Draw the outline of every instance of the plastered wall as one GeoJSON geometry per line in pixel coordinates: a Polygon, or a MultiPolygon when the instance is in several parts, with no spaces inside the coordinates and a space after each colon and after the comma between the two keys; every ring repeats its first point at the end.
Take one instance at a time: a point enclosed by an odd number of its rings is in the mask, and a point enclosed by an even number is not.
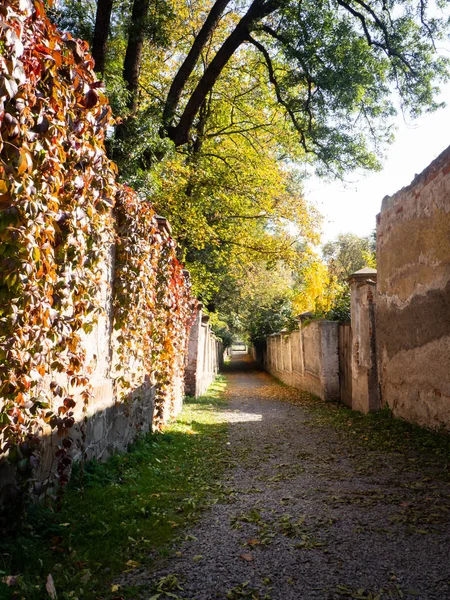
{"type": "Polygon", "coordinates": [[[376,316],[378,369],[383,403],[389,405],[397,416],[427,426],[450,426],[450,147],[408,186],[392,196],[385,197],[377,221],[377,264],[378,272],[376,316]]]}
{"type": "Polygon", "coordinates": [[[287,384],[312,393],[326,400],[339,400],[339,394],[338,324],[334,321],[315,320],[306,325],[299,323],[299,330],[291,332],[283,332],[269,336],[267,340],[267,348],[265,356],[265,369],[280,380],[287,384]]]}
{"type": "Polygon", "coordinates": [[[185,371],[185,391],[186,395],[197,397],[203,394],[214,380],[223,362],[223,347],[221,342],[214,334],[211,329],[208,316],[203,314],[201,307],[198,311],[195,322],[191,329],[189,343],[187,361],[185,371]]]}

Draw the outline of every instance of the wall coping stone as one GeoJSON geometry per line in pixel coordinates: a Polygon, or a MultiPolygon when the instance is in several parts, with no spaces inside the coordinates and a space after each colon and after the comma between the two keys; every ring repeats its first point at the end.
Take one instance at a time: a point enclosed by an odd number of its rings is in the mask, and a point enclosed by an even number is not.
{"type": "Polygon", "coordinates": [[[166,233],[170,237],[172,233],[172,228],[169,222],[165,217],[156,214],[156,218],[158,225],[159,228],[162,233],[166,233]]]}
{"type": "Polygon", "coordinates": [[[403,193],[412,191],[417,186],[422,183],[426,183],[427,180],[435,174],[439,172],[440,169],[447,167],[450,163],[450,145],[418,175],[417,173],[410,184],[400,189],[392,195],[386,195],[382,200],[381,212],[377,216],[377,223],[379,223],[383,212],[391,206],[397,197],[401,196],[403,193]]]}
{"type": "Polygon", "coordinates": [[[302,313],[296,317],[301,321],[303,321],[311,318],[314,317],[314,313],[311,312],[311,311],[307,311],[302,313]]]}
{"type": "Polygon", "coordinates": [[[358,282],[359,283],[363,282],[364,283],[371,283],[375,284],[377,279],[377,270],[369,267],[365,267],[350,275],[347,281],[349,284],[358,282]]]}

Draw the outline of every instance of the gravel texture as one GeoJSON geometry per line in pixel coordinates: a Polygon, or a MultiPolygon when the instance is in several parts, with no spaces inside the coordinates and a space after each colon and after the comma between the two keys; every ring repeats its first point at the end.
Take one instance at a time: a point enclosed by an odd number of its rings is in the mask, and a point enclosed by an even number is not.
{"type": "Polygon", "coordinates": [[[423,464],[412,457],[393,453],[369,452],[341,440],[338,433],[329,427],[317,425],[306,407],[292,402],[298,395],[297,391],[282,385],[266,374],[254,369],[245,356],[236,355],[228,372],[229,467],[224,481],[225,501],[210,505],[195,526],[185,532],[185,541],[178,542],[169,558],[161,559],[152,572],[136,570],[121,585],[147,585],[147,591],[138,598],[148,598],[157,593],[157,583],[174,574],[183,589],[171,588],[172,596],[160,595],[160,600],[171,597],[205,600],[249,598],[270,600],[297,600],[355,598],[450,599],[450,485],[440,474],[439,464],[424,471],[423,464]]]}

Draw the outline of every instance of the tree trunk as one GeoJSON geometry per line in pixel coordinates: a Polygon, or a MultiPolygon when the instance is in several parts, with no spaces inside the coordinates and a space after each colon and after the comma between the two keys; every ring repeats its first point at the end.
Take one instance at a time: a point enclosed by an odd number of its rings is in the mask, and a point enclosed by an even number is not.
{"type": "Polygon", "coordinates": [[[235,52],[248,38],[252,26],[264,17],[276,11],[286,0],[254,0],[247,12],[220,48],[200,79],[188,102],[177,126],[167,128],[167,136],[178,146],[185,144],[188,140],[190,131],[195,118],[207,95],[211,90],[224,67],[235,52]]]}
{"type": "Polygon", "coordinates": [[[131,22],[129,31],[128,40],[123,69],[123,76],[130,94],[129,107],[134,114],[137,108],[137,103],[139,80],[139,73],[141,61],[143,45],[145,37],[145,21],[147,16],[149,5],[149,0],[134,0],[132,9],[131,22]]]}
{"type": "Polygon", "coordinates": [[[113,0],[98,0],[97,7],[94,32],[92,48],[92,53],[95,63],[95,71],[104,75],[105,67],[106,47],[109,34],[113,0]]]}
{"type": "Polygon", "coordinates": [[[163,124],[166,128],[171,125],[183,89],[189,77],[194,69],[200,55],[224,11],[231,0],[216,0],[216,1],[195,40],[186,58],[176,74],[169,91],[164,108],[163,117],[163,124]]]}

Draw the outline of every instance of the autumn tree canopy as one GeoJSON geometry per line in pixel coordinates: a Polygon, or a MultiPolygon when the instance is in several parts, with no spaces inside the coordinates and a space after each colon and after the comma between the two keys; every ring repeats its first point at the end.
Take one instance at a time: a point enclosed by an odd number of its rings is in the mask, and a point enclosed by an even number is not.
{"type": "MultiPolygon", "coordinates": [[[[131,95],[130,105],[135,111],[138,103],[147,105],[144,57],[150,53],[158,60],[158,48],[165,47],[170,57],[170,76],[158,85],[159,93],[153,99],[158,106],[161,135],[167,136],[179,147],[195,137],[195,127],[209,94],[213,93],[227,65],[231,63],[245,67],[254,55],[264,67],[264,78],[271,88],[271,93],[292,123],[302,148],[324,164],[339,170],[374,165],[371,150],[390,138],[390,123],[399,101],[401,108],[415,116],[423,111],[436,108],[436,85],[447,77],[448,62],[437,54],[435,44],[446,35],[447,19],[439,10],[446,7],[446,0],[437,0],[430,11],[428,0],[258,0],[240,3],[229,0],[217,0],[212,4],[193,3],[188,7],[177,0],[161,2],[138,0],[116,6],[114,15],[112,0],[98,0],[97,8],[92,7],[92,31],[93,51],[100,73],[105,71],[106,42],[112,25],[115,30],[125,21],[126,39],[123,65],[123,75],[131,95]]],[[[77,10],[75,1],[70,9],[72,13],[77,10]]],[[[82,2],[82,10],[86,17],[86,5],[82,2]]]]}
{"type": "Polygon", "coordinates": [[[236,287],[243,273],[250,272],[253,262],[262,260],[272,269],[277,257],[288,265],[296,265],[298,274],[310,269],[312,254],[304,250],[316,237],[318,219],[302,196],[298,164],[312,163],[319,172],[341,176],[356,168],[379,168],[384,148],[393,138],[393,118],[400,109],[413,117],[437,108],[437,86],[448,78],[448,62],[436,52],[436,44],[447,35],[448,23],[445,0],[430,3],[426,0],[219,0],[208,2],[177,0],[73,1],[61,0],[53,16],[60,26],[90,40],[97,70],[104,78],[114,111],[121,120],[107,141],[109,152],[118,165],[120,176],[155,204],[157,210],[169,217],[180,244],[180,254],[193,274],[194,288],[205,302],[216,308],[231,280],[236,287]]]}

